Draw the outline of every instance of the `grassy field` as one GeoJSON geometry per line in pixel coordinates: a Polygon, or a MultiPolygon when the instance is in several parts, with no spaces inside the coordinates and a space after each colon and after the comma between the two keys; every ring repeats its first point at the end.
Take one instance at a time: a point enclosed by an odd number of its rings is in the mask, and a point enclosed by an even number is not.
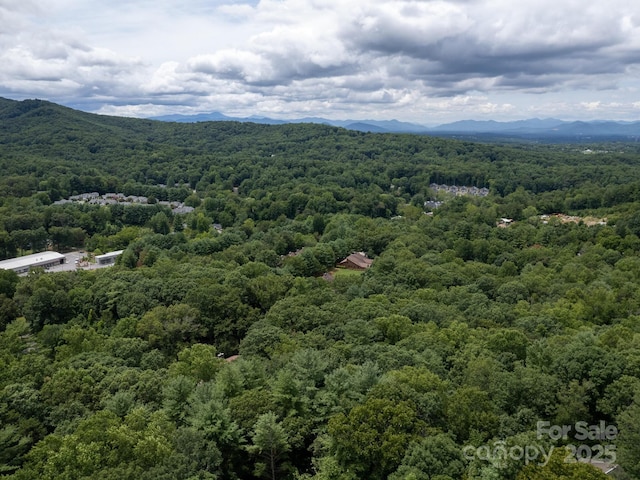
{"type": "Polygon", "coordinates": [[[353,270],[342,268],[338,269],[336,269],[330,272],[334,278],[346,278],[360,276],[365,271],[363,270],[353,270]]]}

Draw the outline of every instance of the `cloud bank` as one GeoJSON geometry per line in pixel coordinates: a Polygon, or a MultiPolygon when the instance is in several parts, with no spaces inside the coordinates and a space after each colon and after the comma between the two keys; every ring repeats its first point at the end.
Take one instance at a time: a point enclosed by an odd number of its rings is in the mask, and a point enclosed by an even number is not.
{"type": "Polygon", "coordinates": [[[15,98],[43,98],[90,111],[137,116],[215,111],[236,115],[262,115],[289,117],[314,115],[335,118],[395,118],[428,124],[464,118],[522,118],[535,117],[636,119],[639,110],[640,10],[631,0],[599,2],[592,0],[522,0],[516,3],[504,0],[309,0],[211,1],[146,0],[101,2],[96,0],[0,0],[0,96],[15,98]]]}

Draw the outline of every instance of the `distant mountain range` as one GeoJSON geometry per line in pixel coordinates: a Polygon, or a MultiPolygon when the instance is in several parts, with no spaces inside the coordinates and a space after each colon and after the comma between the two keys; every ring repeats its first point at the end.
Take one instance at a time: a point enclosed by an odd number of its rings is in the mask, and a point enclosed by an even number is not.
{"type": "Polygon", "coordinates": [[[578,139],[601,138],[640,138],[640,121],[633,122],[609,121],[605,120],[585,122],[581,121],[564,121],[557,119],[531,119],[507,122],[466,120],[430,127],[418,124],[393,120],[380,121],[376,120],[332,120],[316,117],[283,120],[257,116],[243,117],[230,117],[217,112],[193,115],[170,115],[150,117],[155,120],[187,123],[209,121],[234,121],[267,124],[314,123],[330,125],[364,132],[385,133],[406,133],[472,137],[494,137],[578,139]]]}
{"type": "Polygon", "coordinates": [[[380,121],[376,120],[333,120],[317,117],[307,117],[303,118],[282,120],[259,116],[241,117],[230,117],[218,112],[211,112],[213,113],[190,115],[178,115],[180,114],[151,117],[149,119],[156,120],[174,122],[187,123],[209,121],[230,121],[249,122],[263,124],[315,123],[335,126],[355,130],[367,132],[390,133],[426,133],[429,129],[423,125],[393,120],[380,121]]]}
{"type": "Polygon", "coordinates": [[[596,121],[589,122],[579,121],[568,122],[556,119],[530,119],[510,122],[480,121],[466,120],[438,126],[431,129],[427,132],[474,134],[491,134],[504,136],[525,137],[625,137],[640,137],[640,122],[596,121]]]}

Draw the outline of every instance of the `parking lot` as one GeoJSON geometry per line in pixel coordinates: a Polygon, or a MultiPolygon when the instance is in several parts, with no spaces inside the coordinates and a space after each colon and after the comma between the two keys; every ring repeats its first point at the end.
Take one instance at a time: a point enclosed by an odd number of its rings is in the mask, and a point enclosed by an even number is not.
{"type": "Polygon", "coordinates": [[[86,252],[82,251],[77,251],[64,254],[65,258],[65,263],[49,268],[48,271],[53,272],[68,271],[72,271],[80,269],[85,270],[90,270],[112,266],[114,264],[101,265],[89,262],[82,262],[82,258],[86,256],[86,252]]]}

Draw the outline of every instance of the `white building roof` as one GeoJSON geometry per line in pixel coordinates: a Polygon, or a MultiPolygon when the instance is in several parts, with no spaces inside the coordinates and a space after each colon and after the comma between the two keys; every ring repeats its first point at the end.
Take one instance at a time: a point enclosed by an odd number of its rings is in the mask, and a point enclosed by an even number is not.
{"type": "Polygon", "coordinates": [[[107,253],[100,255],[95,256],[96,260],[105,259],[119,256],[120,255],[123,253],[123,250],[119,250],[117,251],[107,252],[107,253]]]}
{"type": "Polygon", "coordinates": [[[0,269],[9,270],[14,270],[26,268],[33,266],[36,266],[63,259],[65,256],[57,252],[46,251],[38,253],[15,258],[6,260],[0,261],[0,269]]]}

